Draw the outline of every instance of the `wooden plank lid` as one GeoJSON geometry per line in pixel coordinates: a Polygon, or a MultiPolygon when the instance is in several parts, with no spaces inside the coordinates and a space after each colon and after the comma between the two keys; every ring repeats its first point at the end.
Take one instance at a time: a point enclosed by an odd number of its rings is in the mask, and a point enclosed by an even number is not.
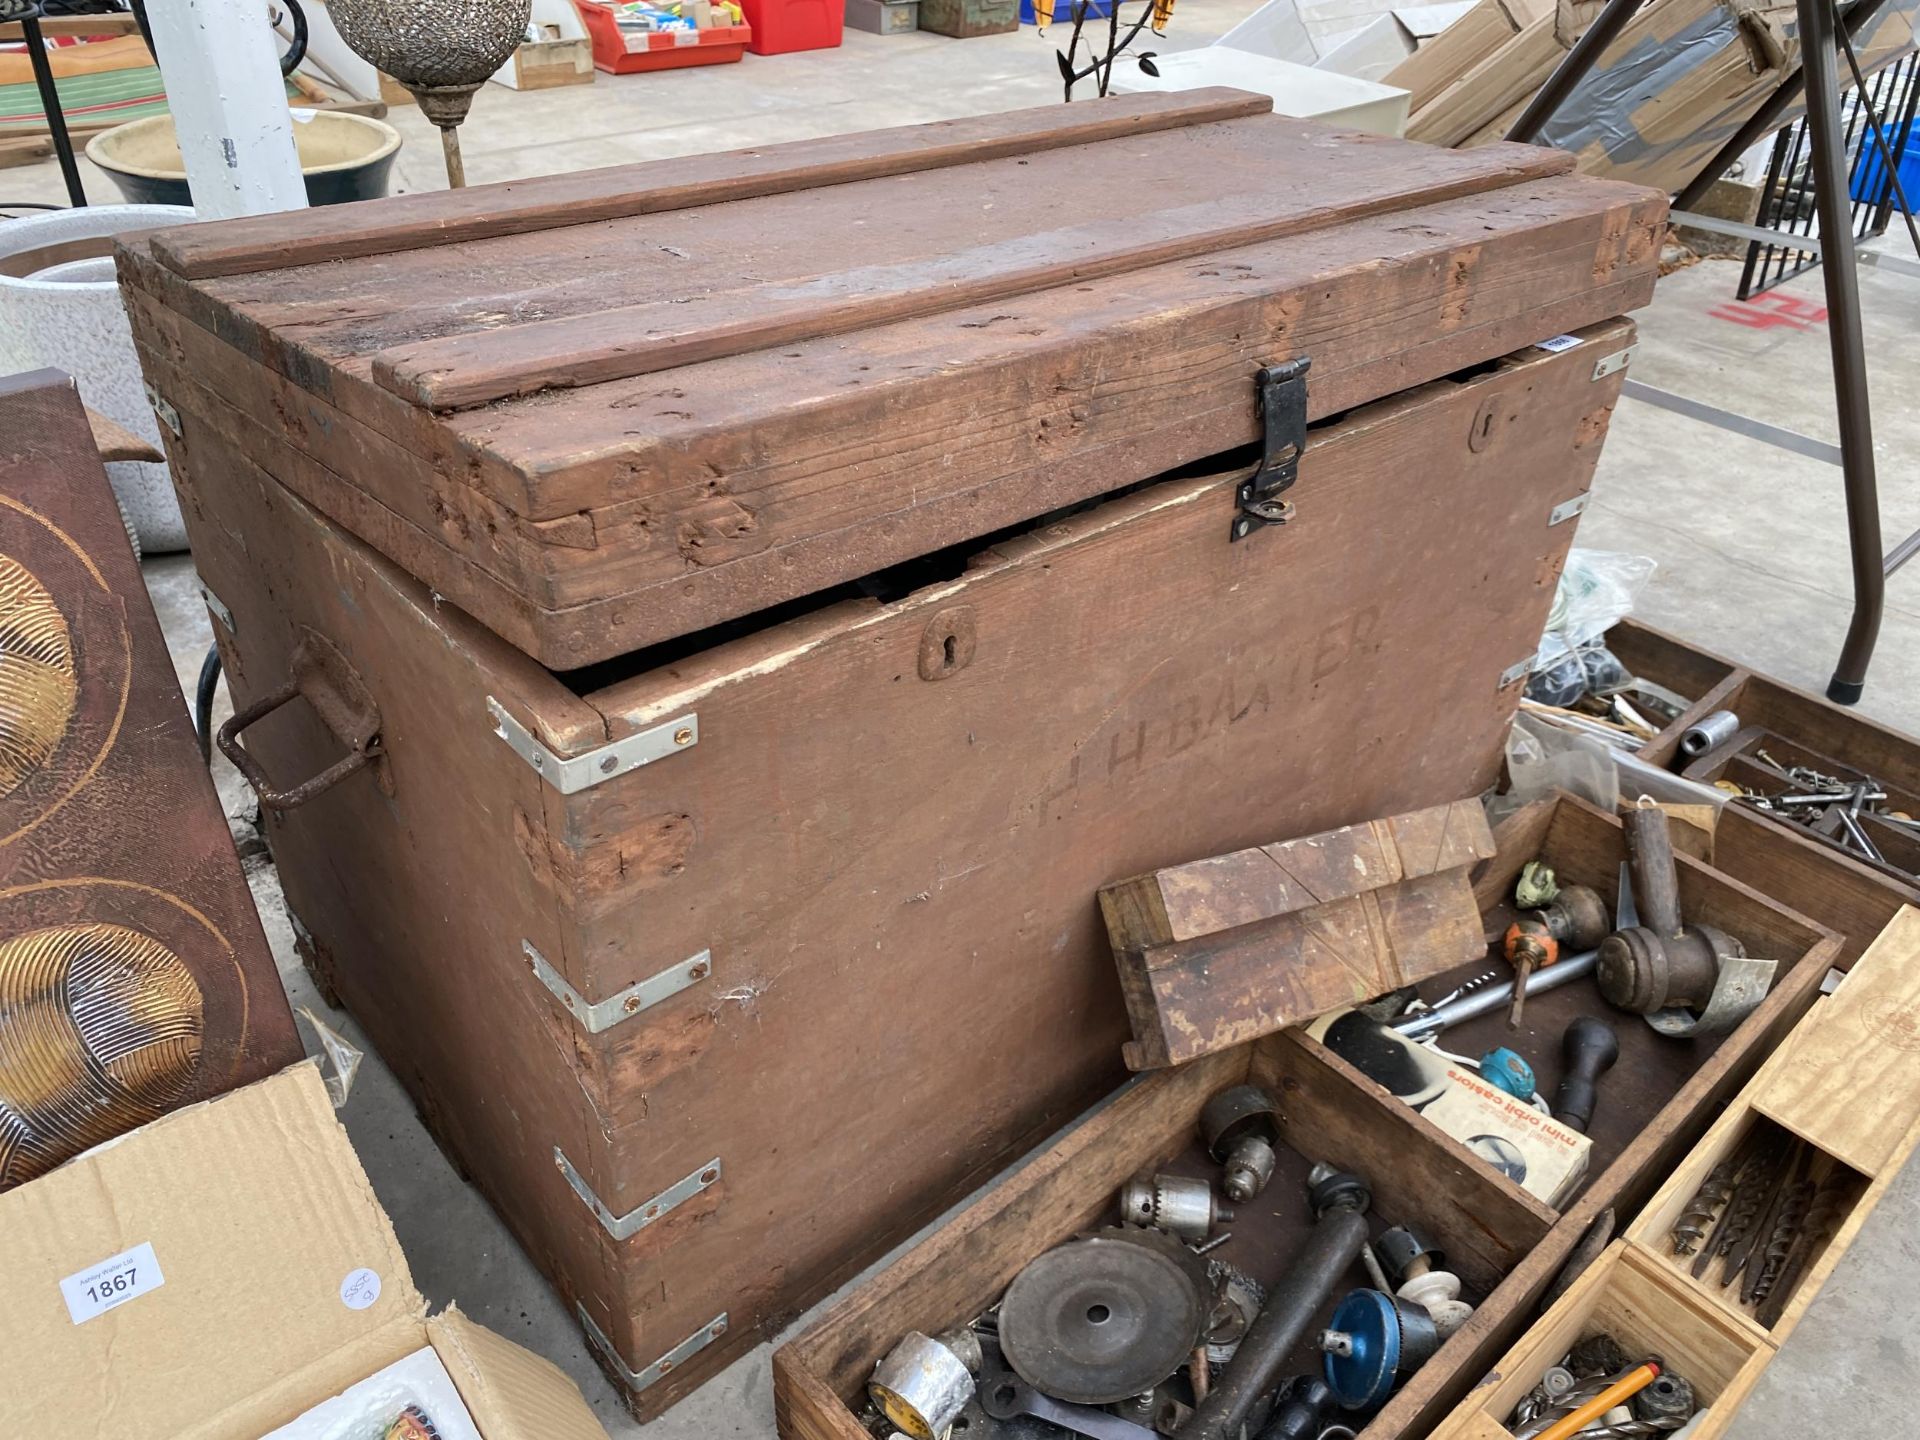
{"type": "Polygon", "coordinates": [[[1645,302],[1665,203],[1647,190],[1571,179],[1565,155],[1509,145],[1447,152],[1275,116],[1266,97],[1207,90],[1107,100],[164,231],[122,247],[137,333],[171,405],[235,438],[277,479],[552,668],[574,668],[762,610],[1126,485],[1256,438],[1253,377],[1262,365],[1307,355],[1310,416],[1332,413],[1645,302]]]}

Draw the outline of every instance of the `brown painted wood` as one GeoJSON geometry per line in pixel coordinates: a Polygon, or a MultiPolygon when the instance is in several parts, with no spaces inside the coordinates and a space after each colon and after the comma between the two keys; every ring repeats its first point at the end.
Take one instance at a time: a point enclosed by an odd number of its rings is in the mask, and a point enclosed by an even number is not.
{"type": "Polygon", "coordinates": [[[1233,930],[1142,950],[1116,950],[1115,957],[1134,1037],[1122,1052],[1130,1069],[1141,1070],[1174,1065],[1457,967],[1485,951],[1480,919],[1464,870],[1419,878],[1233,930]]]}
{"type": "Polygon", "coordinates": [[[183,228],[158,233],[155,249],[164,264],[187,278],[201,279],[381,255],[662,212],[1144,135],[1158,130],[1270,112],[1270,98],[1215,87],[1170,94],[1111,97],[1068,111],[1052,106],[680,158],[335,206],[304,224],[273,216],[254,217],[209,230],[183,228]]]}
{"type": "MultiPolygon", "coordinates": [[[[582,695],[283,490],[246,452],[260,438],[191,388],[169,448],[204,576],[239,622],[221,642],[241,702],[279,683],[303,625],[350,653],[380,705],[393,794],[352,781],[273,825],[286,890],[330,977],[454,1153],[569,1299],[584,1305],[627,1365],[640,1369],[727,1309],[728,1335],[631,1402],[651,1415],[1119,1080],[1127,1025],[1093,896],[1101,884],[1170,863],[1454,800],[1490,785],[1517,694],[1497,677],[1536,640],[1571,533],[1547,514],[1587,485],[1619,379],[1592,381],[1592,357],[1628,344],[1632,327],[1616,321],[1559,355],[1533,349],[1484,373],[1364,407],[1317,432],[1302,465],[1296,522],[1236,546],[1225,537],[1234,474],[1172,479],[939,563],[896,598],[850,600],[581,684],[582,695]],[[488,696],[566,755],[694,713],[699,743],[598,786],[563,797],[494,735],[488,696]],[[590,1036],[532,976],[523,940],[594,1001],[708,951],[711,976],[632,1020],[590,1036]],[[554,1167],[556,1146],[615,1213],[630,1211],[719,1156],[720,1183],[624,1243],[611,1241],[554,1167]],[[1419,588],[1377,584],[1397,566],[1424,577],[1419,588]]],[[[269,773],[299,774],[331,743],[299,714],[258,727],[269,773]]]]}
{"type": "Polygon", "coordinates": [[[1493,838],[1478,800],[1468,800],[1171,866],[1100,890],[1115,949],[1140,949],[1199,937],[1348,898],[1413,879],[1468,866],[1495,855],[1493,838]]]}
{"type": "MultiPolygon", "coordinates": [[[[1405,156],[1392,156],[1386,179],[1363,147],[1351,163],[1322,174],[1314,205],[1267,195],[1263,181],[1284,193],[1298,185],[1295,175],[1252,172],[1244,177],[1251,194],[1036,232],[1013,239],[962,247],[930,259],[859,266],[798,281],[784,280],[707,293],[691,306],[684,295],[555,320],[496,325],[378,352],[371,359],[373,377],[380,385],[430,410],[457,410],[552,389],[579,387],[636,377],[1125,274],[1225,250],[1234,250],[1409,207],[1437,203],[1568,170],[1564,155],[1541,148],[1520,154],[1503,147],[1473,152],[1494,162],[1436,181],[1425,172],[1405,169],[1405,156]]],[[[1199,155],[1195,164],[1222,164],[1224,159],[1199,155]]]]}
{"type": "Polygon", "coordinates": [[[1124,1050],[1129,1067],[1138,1070],[1180,1063],[1448,970],[1479,955],[1485,946],[1467,868],[1494,853],[1493,841],[1477,799],[1175,866],[1101,890],[1099,897],[1135,1036],[1124,1050]]]}
{"type": "Polygon", "coordinates": [[[137,240],[121,251],[140,346],[152,363],[230,405],[254,462],[553,669],[574,669],[727,622],[1249,442],[1258,434],[1251,379],[1262,363],[1308,354],[1310,414],[1330,415],[1643,303],[1652,286],[1664,203],[1649,191],[1542,174],[1563,158],[1521,146],[1442,155],[1269,115],[1187,124],[1103,142],[327,264],[188,281],[137,240]],[[631,357],[625,341],[695,344],[673,368],[435,416],[379,384],[379,366],[435,347],[508,349],[507,369],[522,367],[540,334],[604,326],[616,311],[616,371],[631,357]],[[1137,264],[1153,226],[1187,239],[1226,219],[1232,247],[1100,278],[1109,251],[1137,264]],[[848,273],[877,216],[887,224],[887,275],[848,273]],[[1313,217],[1318,227],[1249,245],[1245,218],[1290,229],[1313,217]]]}
{"type": "Polygon", "coordinates": [[[202,1101],[295,1063],[303,1052],[161,633],[74,382],[56,371],[0,378],[0,726],[0,1188],[18,1183],[177,1106],[202,1101]],[[68,1005],[70,992],[92,993],[90,1021],[68,1005]],[[91,1078],[104,1066],[121,1082],[111,1090],[91,1078]],[[160,1034],[161,1015],[179,1017],[160,1034]]]}
{"type": "MultiPolygon", "coordinates": [[[[1281,244],[1240,253],[1250,272],[1294,298],[1274,305],[1224,293],[1206,264],[1182,273],[1174,319],[1142,329],[1137,292],[1116,280],[1039,298],[1018,312],[1032,324],[969,327],[967,316],[889,327],[887,356],[861,355],[833,341],[803,348],[829,402],[771,420],[754,412],[794,369],[781,354],[716,362],[713,388],[666,403],[622,381],[603,407],[569,417],[562,432],[545,412],[558,396],[461,415],[407,443],[441,447],[431,461],[347,413],[368,394],[422,425],[423,413],[344,374],[330,401],[299,388],[264,365],[245,364],[198,325],[130,289],[137,337],[150,365],[177,387],[220,375],[208,398],[230,400],[256,463],[520,646],[559,669],[837,583],[854,564],[889,565],[1112,486],[1116,475],[1242,444],[1257,433],[1247,380],[1265,348],[1257,338],[1279,325],[1315,357],[1309,414],[1332,414],[1535,338],[1546,314],[1559,326],[1639,303],[1649,275],[1565,299],[1568,270],[1589,275],[1596,243],[1588,182],[1564,180],[1502,192],[1502,221],[1538,243],[1482,252],[1487,217],[1475,201],[1430,208],[1413,227],[1389,216],[1348,228],[1329,241],[1341,257],[1281,244]],[[643,410],[665,457],[730,433],[787,458],[771,470],[734,471],[720,495],[706,481],[656,499],[629,494],[650,472],[610,460],[643,410]],[[898,402],[861,367],[909,375],[943,413],[1006,418],[964,426],[999,479],[941,499],[929,498],[955,462],[952,427],[899,425],[898,402]],[[521,453],[568,519],[530,526],[508,501],[480,495],[500,452],[521,453]],[[1393,349],[1431,318],[1454,274],[1470,274],[1479,288],[1457,327],[1411,349],[1393,349]],[[1057,367],[1066,354],[1073,371],[1037,396],[1024,378],[1029,362],[1057,367]],[[662,535],[658,515],[696,491],[698,522],[662,535]],[[835,437],[870,431],[894,436],[882,457],[835,437]],[[1097,340],[1117,325],[1139,330],[1139,343],[1097,340]],[[474,427],[475,451],[453,448],[455,434],[474,427]],[[584,513],[592,488],[619,500],[584,513]],[[924,496],[908,513],[898,509],[903,486],[924,496]],[[806,532],[774,545],[763,526],[806,532]],[[748,527],[725,520],[741,506],[756,517],[748,527]]],[[[163,286],[169,306],[195,299],[129,254],[134,272],[163,286]]]]}

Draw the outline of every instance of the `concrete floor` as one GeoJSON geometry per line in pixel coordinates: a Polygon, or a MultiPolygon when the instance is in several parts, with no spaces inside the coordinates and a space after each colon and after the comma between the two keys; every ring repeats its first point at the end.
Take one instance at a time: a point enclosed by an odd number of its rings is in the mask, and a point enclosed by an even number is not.
{"type": "MultiPolygon", "coordinates": [[[[1850,609],[1839,471],[1627,401],[1616,414],[1580,543],[1653,555],[1660,566],[1639,608],[1649,620],[1808,688],[1822,690],[1850,609]]],[[[489,86],[463,133],[470,177],[478,182],[1046,103],[1059,98],[1050,42],[1030,31],[958,42],[927,35],[880,38],[849,31],[843,49],[650,76],[599,77],[593,87],[520,94],[489,86]]],[[[773,1436],[767,1346],[760,1347],[650,1427],[630,1422],[590,1358],[571,1318],[482,1202],[448,1167],[385,1066],[369,1055],[343,1117],[403,1241],[422,1290],[556,1361],[577,1379],[614,1436],[693,1440],[773,1436]]],[[[1733,1427],[1736,1440],[1796,1440],[1813,1418],[1860,1433],[1909,1434],[1920,1347],[1907,1326],[1920,1312],[1920,1172],[1910,1167],[1883,1203],[1733,1427]]],[[[1817,276],[1786,286],[1792,311],[1732,303],[1737,266],[1711,262],[1672,275],[1641,318],[1643,347],[1631,373],[1644,381],[1833,440],[1826,337],[1817,276]]],[[[1920,288],[1871,268],[1862,272],[1888,536],[1920,528],[1920,288]]],[[[1894,583],[1878,658],[1861,711],[1906,729],[1920,729],[1920,568],[1894,583]]],[[[188,690],[209,634],[187,559],[150,561],[149,581],[188,690]]],[[[357,1039],[352,1022],[325,1010],[292,955],[291,937],[272,870],[260,864],[252,878],[291,997],[357,1039]]],[[[1251,0],[1183,0],[1164,50],[1208,41],[1254,7],[1251,0]]],[[[406,135],[395,188],[433,188],[440,183],[438,145],[410,107],[389,117],[406,135]]],[[[57,175],[49,164],[0,176],[7,199],[62,199],[57,175]]],[[[235,816],[246,809],[236,776],[220,762],[221,793],[235,816]]],[[[95,198],[110,198],[105,178],[88,167],[95,198]]]]}

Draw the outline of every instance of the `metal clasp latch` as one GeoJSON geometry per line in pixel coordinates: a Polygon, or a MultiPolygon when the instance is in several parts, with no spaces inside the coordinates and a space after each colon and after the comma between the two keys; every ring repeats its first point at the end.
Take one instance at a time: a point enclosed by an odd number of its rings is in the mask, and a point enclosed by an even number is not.
{"type": "Polygon", "coordinates": [[[1306,444],[1307,398],[1306,376],[1311,362],[1306,356],[1261,369],[1256,375],[1257,399],[1264,427],[1262,460],[1253,473],[1236,488],[1237,507],[1229,535],[1232,541],[1241,540],[1263,526],[1283,524],[1292,518],[1295,506],[1279,497],[1297,480],[1298,466],[1306,444]]]}

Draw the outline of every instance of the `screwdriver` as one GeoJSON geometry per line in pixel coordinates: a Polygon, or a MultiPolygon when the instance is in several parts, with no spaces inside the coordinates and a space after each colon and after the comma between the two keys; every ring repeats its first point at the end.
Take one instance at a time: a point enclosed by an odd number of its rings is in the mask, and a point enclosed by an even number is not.
{"type": "Polygon", "coordinates": [[[1527,916],[1512,924],[1504,936],[1503,954],[1514,970],[1513,992],[1508,1017],[1508,1028],[1517,1029],[1521,1023],[1529,978],[1534,971],[1555,963],[1559,957],[1559,944],[1542,920],[1527,916]]]}

